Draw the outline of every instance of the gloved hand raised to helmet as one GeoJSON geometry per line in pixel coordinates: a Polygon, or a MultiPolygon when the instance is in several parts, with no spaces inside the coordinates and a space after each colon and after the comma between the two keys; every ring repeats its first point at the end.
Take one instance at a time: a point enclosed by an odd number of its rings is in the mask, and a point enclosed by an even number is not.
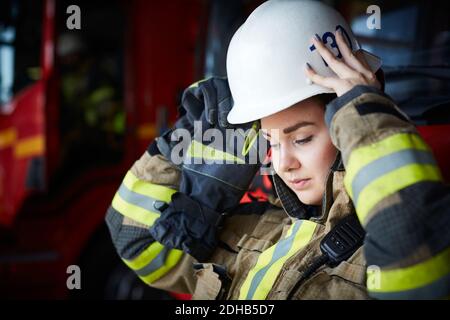
{"type": "Polygon", "coordinates": [[[158,139],[158,147],[167,158],[176,164],[181,165],[182,171],[181,192],[185,192],[195,199],[216,210],[226,211],[239,203],[259,168],[267,153],[268,147],[267,141],[259,134],[259,121],[238,125],[230,125],[225,118],[232,106],[232,99],[226,78],[216,78],[201,81],[187,88],[183,94],[180,109],[181,116],[175,125],[175,129],[171,130],[158,139]]]}
{"type": "Polygon", "coordinates": [[[172,202],[161,209],[161,216],[150,230],[153,237],[164,245],[181,249],[201,261],[206,259],[215,249],[217,242],[217,231],[226,213],[235,209],[252,181],[266,155],[268,148],[267,141],[259,135],[259,122],[249,123],[237,126],[230,126],[226,120],[227,115],[232,106],[232,99],[226,78],[211,78],[195,84],[185,90],[180,108],[180,116],[173,128],[157,139],[158,148],[165,157],[182,168],[182,172],[179,192],[173,195],[172,202]]]}

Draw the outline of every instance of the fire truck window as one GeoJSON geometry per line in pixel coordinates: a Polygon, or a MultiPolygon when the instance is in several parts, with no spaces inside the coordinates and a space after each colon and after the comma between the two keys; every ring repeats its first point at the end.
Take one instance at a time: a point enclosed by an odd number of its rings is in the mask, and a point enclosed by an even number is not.
{"type": "Polygon", "coordinates": [[[26,0],[2,0],[0,3],[0,106],[10,101],[13,96],[22,89],[40,78],[40,72],[41,26],[42,23],[41,16],[35,12],[42,12],[42,1],[26,0]]]}
{"type": "Polygon", "coordinates": [[[386,91],[411,118],[417,124],[445,124],[450,123],[450,94],[450,69],[448,62],[450,55],[450,22],[448,18],[449,6],[447,2],[415,1],[346,1],[345,6],[349,15],[359,12],[350,19],[352,28],[362,44],[363,48],[381,57],[386,80],[386,91]],[[377,4],[381,10],[381,29],[372,29],[367,26],[368,15],[364,11],[371,4],[377,4]]]}
{"type": "Polygon", "coordinates": [[[122,10],[119,1],[57,1],[57,15],[56,62],[60,88],[60,104],[61,166],[71,170],[61,170],[65,174],[69,173],[74,175],[83,170],[94,167],[117,163],[121,160],[124,147],[125,119],[123,96],[123,80],[124,76],[123,67],[124,27],[122,10]],[[66,23],[68,15],[66,11],[67,7],[74,4],[80,6],[81,16],[81,30],[68,30],[66,23]]]}

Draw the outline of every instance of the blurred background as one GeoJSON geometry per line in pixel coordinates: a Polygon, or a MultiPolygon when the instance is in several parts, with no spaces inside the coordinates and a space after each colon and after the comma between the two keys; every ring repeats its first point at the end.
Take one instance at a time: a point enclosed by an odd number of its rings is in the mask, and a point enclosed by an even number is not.
{"type": "MultiPolygon", "coordinates": [[[[189,296],[155,290],[148,287],[126,268],[115,253],[104,222],[104,215],[126,171],[141,154],[152,140],[174,122],[183,89],[198,80],[212,75],[225,76],[226,49],[233,33],[262,1],[246,0],[97,0],[93,1],[37,0],[0,0],[0,299],[36,298],[41,299],[189,299],[189,296]],[[66,283],[69,265],[78,265],[81,270],[81,290],[68,290],[66,283]],[[71,14],[66,11],[70,5],[78,5],[81,11],[81,29],[68,30],[66,23],[71,14]]],[[[450,32],[449,5],[442,1],[331,1],[324,1],[337,8],[348,20],[364,48],[383,58],[387,91],[418,126],[421,133],[433,149],[446,180],[450,182],[450,32]],[[368,29],[366,8],[374,3],[381,8],[381,29],[368,29]]],[[[272,190],[266,175],[256,179],[246,197],[264,199],[272,190]]]]}

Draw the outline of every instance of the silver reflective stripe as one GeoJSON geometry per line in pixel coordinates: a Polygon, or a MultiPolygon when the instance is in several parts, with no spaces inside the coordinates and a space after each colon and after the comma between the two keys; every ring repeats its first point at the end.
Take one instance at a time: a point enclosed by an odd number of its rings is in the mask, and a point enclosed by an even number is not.
{"type": "Polygon", "coordinates": [[[135,271],[139,276],[146,276],[152,273],[157,270],[163,266],[166,260],[166,258],[168,254],[171,249],[164,247],[160,253],[147,265],[139,270],[135,271]]]}
{"type": "Polygon", "coordinates": [[[426,286],[420,287],[415,289],[395,292],[369,292],[370,296],[379,299],[391,300],[408,299],[440,299],[448,297],[450,290],[450,274],[448,274],[443,277],[426,286]]]}
{"type": "Polygon", "coordinates": [[[146,210],[158,213],[160,213],[160,211],[155,208],[154,205],[155,201],[161,202],[161,201],[146,195],[146,196],[139,194],[128,189],[125,185],[126,184],[122,184],[119,189],[118,193],[122,199],[129,203],[142,208],[146,210]]]}
{"type": "Polygon", "coordinates": [[[279,259],[288,253],[294,242],[295,237],[303,221],[301,220],[295,223],[293,230],[289,237],[278,242],[275,248],[274,252],[270,261],[266,266],[258,271],[254,276],[250,285],[249,291],[248,291],[246,299],[251,300],[255,292],[265,275],[273,264],[279,259]]]}
{"type": "Polygon", "coordinates": [[[371,182],[388,173],[407,165],[414,164],[436,164],[432,154],[430,152],[417,150],[407,149],[390,154],[374,161],[361,168],[352,181],[352,188],[354,203],[357,204],[358,202],[359,195],[364,188],[371,182]]]}

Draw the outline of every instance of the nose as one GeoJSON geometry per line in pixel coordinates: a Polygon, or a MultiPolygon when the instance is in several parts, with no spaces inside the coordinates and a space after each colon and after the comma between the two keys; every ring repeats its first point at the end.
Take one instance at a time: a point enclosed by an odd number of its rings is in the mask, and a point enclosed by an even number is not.
{"type": "Polygon", "coordinates": [[[289,147],[285,146],[281,146],[279,149],[279,160],[278,158],[279,166],[279,170],[282,172],[288,172],[293,170],[298,169],[301,167],[301,163],[299,159],[297,158],[295,154],[289,147]]]}

